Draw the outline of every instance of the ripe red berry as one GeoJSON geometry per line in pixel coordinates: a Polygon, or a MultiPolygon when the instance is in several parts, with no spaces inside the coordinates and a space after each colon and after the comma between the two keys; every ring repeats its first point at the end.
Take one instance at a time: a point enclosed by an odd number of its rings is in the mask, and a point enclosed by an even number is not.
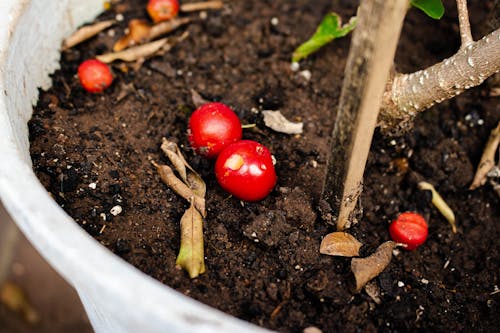
{"type": "Polygon", "coordinates": [[[221,103],[216,102],[212,102],[203,105],[193,112],[189,120],[188,133],[190,143],[197,153],[208,158],[214,158],[228,145],[241,139],[242,135],[242,130],[240,121],[237,115],[227,106],[221,103]]]}
{"type": "Polygon", "coordinates": [[[168,20],[172,19],[178,15],[179,9],[179,2],[176,0],[149,0],[147,6],[147,11],[150,16],[155,23],[162,21],[168,20]]]}
{"type": "Polygon", "coordinates": [[[217,180],[222,188],[236,197],[246,201],[257,201],[262,199],[268,195],[276,184],[277,178],[274,167],[271,154],[266,147],[254,141],[248,140],[244,140],[231,144],[222,151],[217,159],[215,166],[215,172],[217,180]]]}
{"type": "Polygon", "coordinates": [[[389,232],[391,237],[395,242],[404,244],[406,245],[405,249],[410,250],[414,250],[425,242],[428,234],[428,226],[424,218],[420,214],[412,212],[406,212],[399,215],[397,219],[393,221],[389,227],[389,232]]]}
{"type": "Polygon", "coordinates": [[[80,82],[83,87],[87,92],[96,93],[102,92],[105,89],[110,86],[113,80],[113,76],[110,69],[107,64],[95,59],[91,59],[85,61],[81,63],[78,69],[78,75],[80,82]]]}

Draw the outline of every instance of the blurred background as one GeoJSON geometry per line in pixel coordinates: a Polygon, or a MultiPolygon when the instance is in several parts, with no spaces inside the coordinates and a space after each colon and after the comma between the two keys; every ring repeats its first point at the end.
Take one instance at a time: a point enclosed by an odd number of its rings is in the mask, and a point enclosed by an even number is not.
{"type": "Polygon", "coordinates": [[[59,276],[37,252],[14,224],[0,201],[0,333],[58,333],[62,332],[83,333],[91,333],[92,329],[75,290],[59,276]]]}

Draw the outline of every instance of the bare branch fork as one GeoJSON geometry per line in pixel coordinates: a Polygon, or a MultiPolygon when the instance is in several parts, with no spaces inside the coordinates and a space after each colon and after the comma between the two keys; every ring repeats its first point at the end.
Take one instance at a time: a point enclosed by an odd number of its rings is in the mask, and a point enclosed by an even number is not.
{"type": "Polygon", "coordinates": [[[445,60],[426,69],[408,74],[394,73],[385,93],[379,120],[379,124],[384,131],[389,132],[410,127],[415,116],[420,112],[436,104],[453,97],[472,87],[479,85],[487,78],[500,70],[500,28],[494,31],[475,42],[472,38],[466,0],[457,0],[457,5],[461,39],[461,46],[456,54],[445,60]]]}

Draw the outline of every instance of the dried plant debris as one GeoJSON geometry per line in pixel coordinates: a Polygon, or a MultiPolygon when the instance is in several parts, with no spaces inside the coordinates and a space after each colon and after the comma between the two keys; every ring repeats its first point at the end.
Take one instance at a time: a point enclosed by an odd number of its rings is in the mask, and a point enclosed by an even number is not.
{"type": "Polygon", "coordinates": [[[189,12],[205,10],[214,9],[219,9],[223,8],[223,2],[219,0],[216,0],[212,1],[207,1],[191,3],[185,3],[181,4],[180,9],[181,12],[189,12]]]}
{"type": "Polygon", "coordinates": [[[198,108],[203,105],[210,102],[210,101],[203,98],[196,90],[192,89],[191,90],[191,95],[192,101],[195,107],[198,108]]]}
{"type": "Polygon", "coordinates": [[[66,50],[75,46],[93,37],[99,33],[107,29],[115,24],[117,22],[114,20],[108,20],[106,21],[98,22],[94,24],[84,26],[80,28],[71,35],[64,40],[62,46],[62,50],[66,50]]]}
{"type": "Polygon", "coordinates": [[[456,222],[455,215],[453,211],[439,193],[435,189],[433,185],[424,181],[418,182],[418,188],[421,190],[427,190],[431,191],[432,195],[432,203],[447,220],[451,226],[453,233],[457,232],[456,222]]]}
{"type": "Polygon", "coordinates": [[[292,122],[287,119],[282,115],[280,111],[276,111],[264,110],[262,112],[264,120],[265,125],[273,130],[281,133],[290,134],[301,134],[303,131],[303,122],[292,122]]]}
{"type": "Polygon", "coordinates": [[[380,297],[380,289],[378,285],[373,281],[371,281],[366,284],[364,288],[367,295],[377,304],[381,304],[382,302],[381,298],[380,297]]]}
{"type": "Polygon", "coordinates": [[[143,61],[148,58],[162,53],[163,52],[167,52],[177,43],[182,41],[187,38],[189,34],[185,32],[178,38],[163,38],[152,42],[137,46],[126,49],[122,51],[109,53],[97,56],[96,58],[101,61],[105,63],[111,63],[118,60],[124,61],[126,62],[143,61]]]}
{"type": "Polygon", "coordinates": [[[188,164],[176,143],[163,138],[161,149],[165,153],[172,164],[179,177],[175,174],[173,169],[166,165],[161,165],[153,161],[151,162],[156,168],[162,181],[176,193],[185,199],[190,202],[190,207],[185,212],[181,219],[181,244],[176,264],[187,271],[190,277],[194,278],[205,272],[204,257],[203,230],[203,219],[206,215],[205,204],[206,185],[197,172],[188,164]]]}
{"type": "Polygon", "coordinates": [[[351,269],[355,277],[356,285],[356,292],[360,291],[366,284],[381,273],[389,264],[392,258],[392,250],[396,247],[396,243],[392,241],[387,241],[380,245],[374,253],[368,257],[364,258],[353,258],[351,261],[351,269]]]}
{"type": "Polygon", "coordinates": [[[500,143],[500,120],[498,124],[492,131],[485,147],[477,170],[472,183],[469,189],[473,190],[485,184],[487,180],[488,174],[495,166],[495,156],[498,147],[500,143]]]}
{"type": "Polygon", "coordinates": [[[33,306],[29,300],[23,289],[18,285],[14,283],[8,281],[3,283],[0,287],[0,303],[2,304],[12,311],[20,314],[27,323],[32,325],[36,324],[40,321],[40,317],[37,310],[33,306]]]}
{"type": "Polygon", "coordinates": [[[359,256],[359,251],[362,245],[355,237],[345,232],[334,232],[325,236],[321,243],[320,249],[320,253],[328,255],[336,256],[340,256],[351,257],[359,256]]]}
{"type": "Polygon", "coordinates": [[[116,52],[121,51],[129,47],[139,45],[153,40],[161,36],[169,33],[192,21],[190,18],[176,18],[171,20],[165,21],[152,25],[146,21],[137,19],[133,19],[129,22],[128,33],[116,42],[113,47],[113,51],[116,52]]]}
{"type": "Polygon", "coordinates": [[[186,210],[181,219],[181,241],[179,253],[176,260],[176,265],[187,271],[191,279],[205,272],[204,255],[203,226],[203,219],[199,211],[195,208],[194,204],[191,204],[190,208],[186,210]]]}

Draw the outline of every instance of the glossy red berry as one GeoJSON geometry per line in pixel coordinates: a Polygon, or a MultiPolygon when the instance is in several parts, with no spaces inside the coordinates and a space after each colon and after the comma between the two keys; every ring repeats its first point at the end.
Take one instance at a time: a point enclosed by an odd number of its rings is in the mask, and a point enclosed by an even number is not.
{"type": "Polygon", "coordinates": [[[110,86],[113,80],[113,76],[110,69],[107,64],[95,59],[91,59],[85,61],[81,63],[78,69],[78,75],[80,82],[83,87],[87,92],[96,93],[102,92],[105,89],[110,86]]]}
{"type": "Polygon", "coordinates": [[[405,249],[409,250],[413,250],[415,249],[424,243],[428,235],[428,226],[424,218],[420,214],[412,212],[406,212],[399,215],[397,219],[393,221],[389,227],[389,232],[393,241],[404,244],[406,245],[405,249]]]}
{"type": "Polygon", "coordinates": [[[148,13],[152,19],[155,23],[157,22],[169,20],[174,18],[178,15],[179,9],[179,2],[176,0],[149,0],[146,8],[148,13]]]}
{"type": "Polygon", "coordinates": [[[217,180],[222,188],[231,194],[240,199],[247,201],[257,201],[266,197],[272,190],[276,184],[277,178],[274,167],[271,154],[267,148],[257,142],[249,140],[243,140],[232,144],[227,147],[222,151],[217,159],[215,166],[215,172],[217,180]]]}
{"type": "Polygon", "coordinates": [[[189,120],[188,130],[189,140],[192,147],[199,154],[208,158],[215,158],[224,148],[230,144],[240,140],[242,136],[242,130],[240,121],[237,115],[227,106],[221,103],[215,102],[211,102],[203,105],[193,112],[189,120]]]}

